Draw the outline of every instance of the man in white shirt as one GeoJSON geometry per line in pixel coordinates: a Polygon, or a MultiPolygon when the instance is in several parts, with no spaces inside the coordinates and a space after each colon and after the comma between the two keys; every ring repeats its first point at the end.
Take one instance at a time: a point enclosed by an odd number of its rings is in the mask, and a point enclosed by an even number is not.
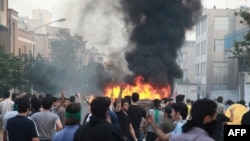
{"type": "Polygon", "coordinates": [[[8,91],[7,90],[4,94],[4,100],[0,102],[0,129],[2,130],[3,125],[2,124],[3,118],[5,114],[6,113],[10,111],[12,111],[14,103],[11,99],[10,96],[10,92],[8,91]]]}

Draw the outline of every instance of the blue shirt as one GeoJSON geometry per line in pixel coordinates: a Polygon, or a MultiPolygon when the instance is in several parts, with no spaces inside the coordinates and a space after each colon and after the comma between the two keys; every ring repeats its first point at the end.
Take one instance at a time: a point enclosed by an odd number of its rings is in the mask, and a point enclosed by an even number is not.
{"type": "Polygon", "coordinates": [[[53,141],[73,141],[74,134],[75,132],[79,127],[79,125],[67,125],[63,128],[65,129],[63,129],[54,135],[56,136],[53,137],[53,141]]]}
{"type": "Polygon", "coordinates": [[[171,137],[182,133],[182,126],[183,126],[185,122],[176,122],[176,126],[174,130],[171,132],[170,131],[171,137]]]}

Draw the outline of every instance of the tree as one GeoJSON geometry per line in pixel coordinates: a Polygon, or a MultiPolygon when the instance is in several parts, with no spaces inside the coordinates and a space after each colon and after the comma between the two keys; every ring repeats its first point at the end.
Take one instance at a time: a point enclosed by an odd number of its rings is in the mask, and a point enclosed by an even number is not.
{"type": "Polygon", "coordinates": [[[19,90],[22,86],[24,84],[27,82],[23,77],[24,74],[23,69],[23,63],[21,59],[9,53],[5,53],[4,48],[4,47],[0,45],[0,83],[0,94],[3,94],[3,92],[11,89],[12,88],[19,88],[19,90]]]}
{"type": "MultiPolygon", "coordinates": [[[[245,36],[243,38],[245,39],[242,41],[235,41],[234,47],[232,51],[231,51],[234,56],[238,58],[238,62],[240,66],[239,67],[241,71],[244,70],[249,70],[250,68],[250,31],[248,28],[248,30],[245,36]]],[[[234,15],[238,16],[242,17],[242,21],[241,19],[240,23],[245,25],[249,28],[250,26],[250,14],[248,10],[241,10],[234,15]]]]}
{"type": "Polygon", "coordinates": [[[77,60],[76,54],[79,53],[81,46],[82,41],[78,41],[78,39],[70,35],[68,32],[61,30],[58,36],[56,36],[60,39],[52,41],[51,42],[51,46],[52,52],[51,50],[52,59],[52,63],[64,73],[64,75],[62,75],[62,81],[59,82],[61,87],[69,92],[75,93],[79,91],[82,85],[81,68],[79,68],[77,60]]]}
{"type": "Polygon", "coordinates": [[[42,57],[42,55],[38,55],[35,57],[34,57],[30,55],[23,55],[24,61],[25,78],[28,80],[29,80],[28,87],[26,88],[31,89],[32,85],[33,87],[33,89],[41,93],[48,93],[55,94],[60,88],[57,81],[60,81],[61,75],[63,75],[63,73],[55,66],[42,57]]]}

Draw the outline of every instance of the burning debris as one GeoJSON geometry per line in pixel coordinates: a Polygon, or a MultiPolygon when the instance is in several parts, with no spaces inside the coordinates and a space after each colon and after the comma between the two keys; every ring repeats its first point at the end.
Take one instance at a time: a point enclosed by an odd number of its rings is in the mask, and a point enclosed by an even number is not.
{"type": "MultiPolygon", "coordinates": [[[[169,96],[171,89],[169,86],[161,88],[155,88],[149,83],[144,81],[144,78],[141,76],[137,76],[134,80],[134,85],[132,85],[126,84],[126,87],[123,92],[123,96],[132,96],[130,95],[134,92],[136,92],[140,94],[140,99],[160,99],[163,97],[169,97],[169,96]]],[[[120,90],[120,86],[118,85],[109,85],[109,86],[105,88],[105,96],[117,98],[119,94],[120,90]]]]}

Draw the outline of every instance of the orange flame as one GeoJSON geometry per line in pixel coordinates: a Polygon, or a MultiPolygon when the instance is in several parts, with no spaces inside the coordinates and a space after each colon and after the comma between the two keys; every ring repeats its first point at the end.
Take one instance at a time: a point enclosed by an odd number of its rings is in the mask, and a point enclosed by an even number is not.
{"type": "MultiPolygon", "coordinates": [[[[134,79],[135,85],[132,85],[126,84],[122,94],[123,98],[125,96],[132,96],[130,95],[134,92],[136,92],[140,95],[140,99],[152,99],[150,100],[156,99],[160,99],[164,97],[169,97],[171,89],[169,85],[166,86],[162,88],[154,88],[150,83],[144,82],[144,78],[142,76],[138,76],[134,79]]],[[[120,89],[120,86],[118,85],[114,85],[116,86],[109,86],[105,88],[105,96],[116,98],[118,97],[120,89]],[[112,95],[113,93],[113,97],[112,95]]]]}

